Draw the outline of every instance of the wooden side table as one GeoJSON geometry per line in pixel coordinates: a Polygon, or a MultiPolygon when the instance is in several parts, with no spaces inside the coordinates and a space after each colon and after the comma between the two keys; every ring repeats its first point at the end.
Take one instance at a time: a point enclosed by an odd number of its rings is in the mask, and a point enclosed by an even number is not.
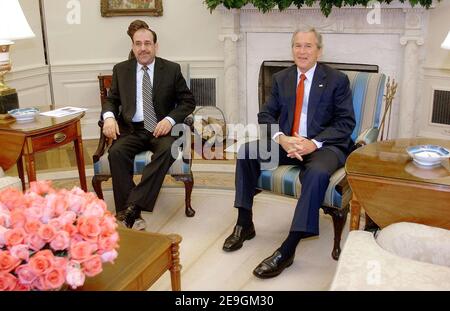
{"type": "Polygon", "coordinates": [[[22,186],[25,190],[25,180],[22,156],[24,157],[29,181],[36,181],[35,153],[45,151],[69,143],[73,142],[74,144],[81,188],[86,192],[87,188],[80,121],[84,115],[84,112],[69,116],[57,118],[44,116],[37,116],[36,119],[30,122],[19,123],[15,121],[0,124],[0,145],[2,149],[0,156],[0,165],[5,171],[16,163],[19,175],[22,181],[22,186]]]}
{"type": "Polygon", "coordinates": [[[410,146],[430,144],[437,145],[450,149],[450,140],[422,138],[413,139],[397,139],[379,142],[367,145],[357,149],[348,157],[345,167],[349,183],[353,193],[353,197],[350,203],[351,207],[351,230],[359,229],[359,220],[361,208],[363,208],[367,214],[381,229],[395,222],[414,222],[442,228],[450,229],[450,164],[449,159],[444,160],[441,165],[434,167],[421,167],[414,164],[405,150],[410,146]]]}
{"type": "Polygon", "coordinates": [[[120,238],[119,245],[118,256],[114,264],[107,263],[103,265],[103,271],[98,275],[92,278],[87,278],[85,284],[78,290],[85,291],[145,291],[161,277],[166,271],[170,271],[171,277],[172,291],[181,291],[181,278],[180,276],[181,266],[179,262],[179,244],[182,238],[176,234],[166,235],[132,230],[124,228],[118,228],[120,238]]]}

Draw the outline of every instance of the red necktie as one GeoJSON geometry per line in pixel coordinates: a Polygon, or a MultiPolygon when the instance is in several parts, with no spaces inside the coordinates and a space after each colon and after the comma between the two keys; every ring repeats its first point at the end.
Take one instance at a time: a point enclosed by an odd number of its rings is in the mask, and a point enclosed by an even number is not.
{"type": "Polygon", "coordinates": [[[291,136],[294,136],[294,133],[298,132],[298,135],[300,131],[299,128],[302,109],[302,108],[304,93],[304,81],[306,78],[305,74],[302,73],[300,76],[300,80],[297,87],[296,94],[296,102],[293,127],[291,131],[291,136]]]}

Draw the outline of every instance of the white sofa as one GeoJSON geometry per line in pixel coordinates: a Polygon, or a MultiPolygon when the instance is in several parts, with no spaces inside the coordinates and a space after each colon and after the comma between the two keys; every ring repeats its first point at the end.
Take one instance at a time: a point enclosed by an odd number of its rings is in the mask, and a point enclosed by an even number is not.
{"type": "Polygon", "coordinates": [[[0,166],[0,190],[1,190],[8,187],[12,187],[22,190],[22,186],[20,178],[16,177],[14,177],[6,176],[2,168],[0,166]]]}
{"type": "Polygon", "coordinates": [[[373,233],[362,231],[350,231],[341,254],[333,281],[330,290],[336,291],[353,290],[373,291],[382,290],[450,290],[450,230],[442,229],[414,223],[395,223],[381,230],[377,235],[376,240],[373,233]]]}

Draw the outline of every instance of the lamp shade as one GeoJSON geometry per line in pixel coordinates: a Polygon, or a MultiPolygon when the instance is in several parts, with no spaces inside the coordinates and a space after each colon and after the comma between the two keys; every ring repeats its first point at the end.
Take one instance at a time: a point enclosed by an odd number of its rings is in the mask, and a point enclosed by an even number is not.
{"type": "Polygon", "coordinates": [[[441,48],[450,50],[450,31],[449,31],[445,39],[441,45],[441,48]]]}
{"type": "Polygon", "coordinates": [[[31,29],[25,17],[21,7],[18,0],[0,0],[0,41],[10,41],[29,38],[35,37],[35,35],[31,29]]]}

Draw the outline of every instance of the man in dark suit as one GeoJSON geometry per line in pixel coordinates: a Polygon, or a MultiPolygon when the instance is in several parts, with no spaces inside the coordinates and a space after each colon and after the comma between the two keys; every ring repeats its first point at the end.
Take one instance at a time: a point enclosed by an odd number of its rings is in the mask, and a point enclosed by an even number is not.
{"type": "MultiPolygon", "coordinates": [[[[351,91],[348,79],[346,75],[328,66],[316,63],[322,52],[322,37],[313,28],[294,32],[292,39],[292,51],[295,65],[274,74],[272,82],[272,91],[269,99],[258,116],[258,123],[268,126],[268,139],[272,139],[280,145],[274,148],[279,152],[279,165],[291,164],[300,166],[301,196],[297,203],[289,234],[280,247],[270,256],[262,261],[253,271],[254,275],[260,278],[268,278],[276,276],[293,263],[296,248],[301,239],[319,234],[319,209],[323,201],[330,177],[338,168],[342,167],[353,143],[350,137],[355,125],[351,91]],[[280,126],[278,132],[271,131],[270,125],[280,126]]],[[[252,207],[255,190],[263,161],[260,157],[251,159],[260,142],[253,142],[243,145],[239,152],[236,169],[236,191],[234,204],[238,211],[238,219],[232,234],[226,238],[222,249],[229,252],[240,249],[244,241],[255,237],[255,230],[252,219],[252,207]]]]}
{"type": "Polygon", "coordinates": [[[104,120],[103,133],[114,142],[109,151],[109,160],[112,178],[114,197],[118,220],[123,222],[127,227],[132,228],[137,218],[142,221],[141,210],[152,211],[166,173],[174,161],[176,156],[171,154],[171,147],[176,138],[170,135],[172,127],[177,123],[181,123],[195,109],[195,100],[184,79],[179,65],[155,56],[158,48],[156,32],[144,26],[135,31],[132,38],[132,49],[136,58],[122,62],[114,66],[112,83],[110,91],[102,111],[102,115],[104,120]],[[135,155],[146,150],[151,150],[153,154],[151,162],[144,169],[140,183],[136,186],[133,181],[133,164],[135,155]]]}

